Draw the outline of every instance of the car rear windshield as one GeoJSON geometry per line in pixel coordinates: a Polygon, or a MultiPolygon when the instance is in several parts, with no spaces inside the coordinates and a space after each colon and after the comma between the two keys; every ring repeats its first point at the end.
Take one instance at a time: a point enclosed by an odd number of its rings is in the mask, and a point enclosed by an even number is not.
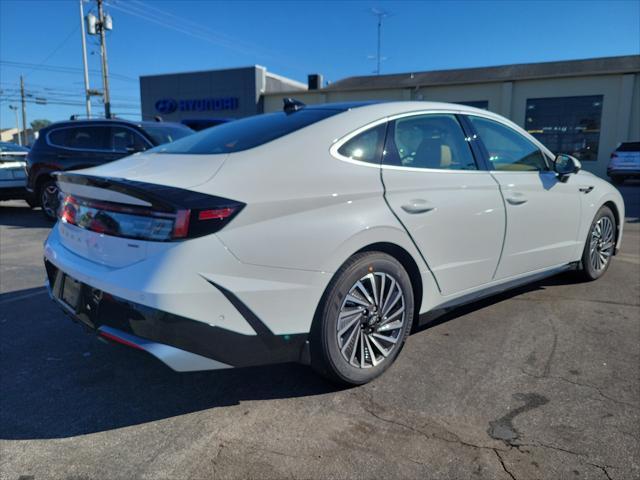
{"type": "Polygon", "coordinates": [[[143,128],[151,137],[156,145],[160,145],[176,141],[193,134],[195,132],[186,126],[180,125],[173,125],[160,124],[156,125],[144,125],[143,128]]]}
{"type": "Polygon", "coordinates": [[[171,144],[155,147],[152,151],[158,153],[181,154],[220,154],[236,152],[250,149],[284,136],[309,125],[341,112],[341,110],[333,109],[303,109],[289,114],[283,112],[263,114],[245,118],[224,124],[202,131],[171,144]]]}
{"type": "Polygon", "coordinates": [[[616,151],[621,152],[636,152],[640,151],[640,142],[625,142],[620,145],[616,150],[616,151]]]}

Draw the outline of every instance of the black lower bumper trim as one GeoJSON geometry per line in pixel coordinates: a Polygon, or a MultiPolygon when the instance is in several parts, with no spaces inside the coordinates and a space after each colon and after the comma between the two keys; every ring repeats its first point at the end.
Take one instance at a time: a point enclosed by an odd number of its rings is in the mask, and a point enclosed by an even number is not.
{"type": "MultiPolygon", "coordinates": [[[[92,329],[96,330],[101,326],[106,325],[148,340],[168,345],[216,360],[225,364],[237,367],[300,361],[307,334],[276,335],[270,332],[258,331],[255,336],[241,334],[225,329],[129,301],[91,287],[81,283],[79,304],[72,310],[65,304],[65,310],[76,319],[92,329]]],[[[49,261],[45,260],[46,268],[52,297],[61,303],[60,294],[65,274],[49,261]]]]}

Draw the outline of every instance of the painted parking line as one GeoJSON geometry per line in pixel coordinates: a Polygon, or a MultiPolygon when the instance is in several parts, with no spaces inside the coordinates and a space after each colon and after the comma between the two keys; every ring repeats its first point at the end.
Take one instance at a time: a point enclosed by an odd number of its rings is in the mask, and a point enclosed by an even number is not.
{"type": "MultiPolygon", "coordinates": [[[[46,289],[42,288],[42,289],[37,291],[31,292],[5,299],[0,299],[0,305],[11,303],[15,301],[18,301],[37,296],[42,295],[47,293],[46,289]]],[[[12,292],[7,292],[0,295],[6,295],[12,292]]]]}

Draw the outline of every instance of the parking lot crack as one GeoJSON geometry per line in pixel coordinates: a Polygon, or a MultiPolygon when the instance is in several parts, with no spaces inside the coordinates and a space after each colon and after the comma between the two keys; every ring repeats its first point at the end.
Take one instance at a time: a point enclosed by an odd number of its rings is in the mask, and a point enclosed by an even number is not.
{"type": "Polygon", "coordinates": [[[604,474],[608,480],[613,480],[608,471],[607,472],[607,468],[611,468],[610,466],[606,465],[605,466],[592,463],[587,463],[601,470],[604,474]]]}
{"type": "Polygon", "coordinates": [[[507,468],[501,455],[498,450],[494,448],[493,450],[498,459],[501,466],[504,471],[509,475],[511,479],[516,480],[516,478],[514,474],[507,468]]]}
{"type": "Polygon", "coordinates": [[[573,380],[562,376],[550,375],[536,375],[526,371],[525,369],[521,368],[521,372],[526,375],[538,379],[543,380],[548,379],[557,380],[569,383],[578,386],[591,389],[597,392],[603,398],[612,402],[632,408],[636,409],[640,409],[640,405],[637,405],[614,398],[608,395],[599,387],[592,384],[584,383],[573,380]]]}
{"type": "Polygon", "coordinates": [[[451,438],[439,435],[435,433],[429,433],[403,422],[393,419],[387,418],[377,412],[375,406],[379,410],[384,408],[375,403],[370,393],[367,400],[370,405],[362,405],[362,408],[370,415],[379,420],[410,431],[416,434],[432,440],[437,440],[449,443],[453,443],[475,449],[488,450],[496,450],[496,448],[470,443],[463,440],[458,435],[439,424],[437,424],[437,428],[444,430],[451,438]]]}

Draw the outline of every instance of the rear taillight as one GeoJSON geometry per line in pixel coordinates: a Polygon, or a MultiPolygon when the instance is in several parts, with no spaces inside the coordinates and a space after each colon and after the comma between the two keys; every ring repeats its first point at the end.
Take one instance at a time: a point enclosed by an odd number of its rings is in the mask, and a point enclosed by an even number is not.
{"type": "Polygon", "coordinates": [[[118,237],[155,241],[171,241],[206,235],[220,230],[245,205],[237,202],[225,201],[232,204],[219,207],[214,205],[210,208],[178,208],[167,211],[147,207],[94,200],[71,195],[65,195],[60,211],[60,220],[64,223],[71,224],[87,230],[118,237]]]}

